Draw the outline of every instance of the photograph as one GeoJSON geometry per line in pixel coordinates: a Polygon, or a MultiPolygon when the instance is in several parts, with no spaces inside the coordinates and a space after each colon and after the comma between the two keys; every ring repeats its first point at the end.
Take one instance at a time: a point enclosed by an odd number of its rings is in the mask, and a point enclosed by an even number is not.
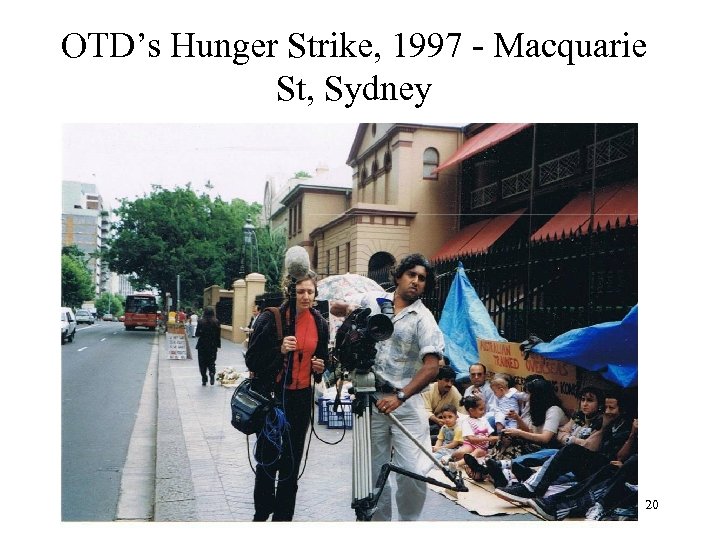
{"type": "Polygon", "coordinates": [[[638,123],[469,123],[461,124],[370,123],[348,124],[67,125],[63,126],[62,301],[62,517],[64,521],[481,521],[638,520],[638,123]],[[83,375],[91,368],[107,384],[89,389],[83,375]],[[335,469],[345,482],[324,473],[335,469]]]}

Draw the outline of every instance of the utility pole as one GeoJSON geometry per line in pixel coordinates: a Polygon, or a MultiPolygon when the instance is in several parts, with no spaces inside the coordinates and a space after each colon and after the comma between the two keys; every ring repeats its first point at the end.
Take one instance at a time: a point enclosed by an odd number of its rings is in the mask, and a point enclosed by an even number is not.
{"type": "Polygon", "coordinates": [[[180,276],[181,275],[177,274],[176,290],[177,294],[175,310],[179,312],[180,306],[180,276]]]}

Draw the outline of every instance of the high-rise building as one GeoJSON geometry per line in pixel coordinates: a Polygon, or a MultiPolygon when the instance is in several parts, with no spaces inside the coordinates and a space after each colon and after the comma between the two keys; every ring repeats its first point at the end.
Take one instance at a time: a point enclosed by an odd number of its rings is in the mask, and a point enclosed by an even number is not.
{"type": "Polygon", "coordinates": [[[62,246],[75,245],[88,256],[88,267],[93,277],[96,295],[108,289],[110,278],[110,272],[97,256],[104,242],[108,237],[110,225],[109,214],[104,208],[102,198],[98,192],[95,184],[70,181],[63,181],[62,202],[62,246]]]}

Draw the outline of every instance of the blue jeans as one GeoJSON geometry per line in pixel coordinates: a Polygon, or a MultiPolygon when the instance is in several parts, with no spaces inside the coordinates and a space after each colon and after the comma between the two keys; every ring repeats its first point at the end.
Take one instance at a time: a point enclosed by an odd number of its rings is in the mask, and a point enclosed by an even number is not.
{"type": "Polygon", "coordinates": [[[515,462],[529,467],[533,467],[541,465],[546,461],[557,453],[559,449],[546,449],[542,449],[532,453],[522,455],[512,460],[515,462]]]}

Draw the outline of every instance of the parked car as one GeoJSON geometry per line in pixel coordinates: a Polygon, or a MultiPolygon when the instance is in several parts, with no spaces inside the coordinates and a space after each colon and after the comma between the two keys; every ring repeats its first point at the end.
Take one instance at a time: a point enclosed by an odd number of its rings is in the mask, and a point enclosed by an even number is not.
{"type": "Polygon", "coordinates": [[[76,318],[77,324],[94,324],[95,318],[91,312],[87,310],[83,309],[78,309],[75,314],[76,318]]]}
{"type": "Polygon", "coordinates": [[[75,316],[71,308],[65,307],[61,307],[61,344],[67,342],[72,342],[75,336],[77,324],[75,316]]]}
{"type": "Polygon", "coordinates": [[[105,321],[113,321],[114,319],[113,315],[110,313],[106,313],[102,316],[102,320],[105,321]]]}

